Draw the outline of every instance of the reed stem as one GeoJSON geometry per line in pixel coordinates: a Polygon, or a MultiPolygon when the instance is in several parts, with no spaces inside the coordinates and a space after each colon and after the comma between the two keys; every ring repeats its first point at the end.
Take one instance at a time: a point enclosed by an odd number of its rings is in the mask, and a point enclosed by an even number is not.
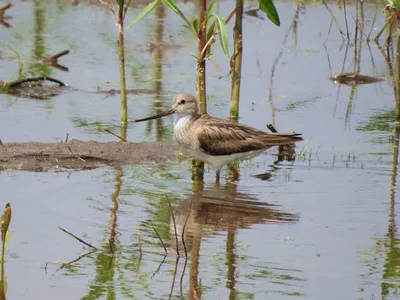
{"type": "MultiPolygon", "coordinates": [[[[198,45],[197,65],[196,72],[196,94],[198,102],[200,114],[207,114],[206,89],[206,62],[202,54],[203,50],[206,45],[206,25],[205,13],[207,9],[207,0],[199,0],[199,22],[198,45]]],[[[192,160],[192,179],[197,180],[202,180],[204,176],[204,163],[196,160],[192,160]]]]}
{"type": "MultiPolygon", "coordinates": [[[[124,9],[124,0],[122,0],[122,4],[119,6],[118,11],[117,17],[116,24],[118,35],[118,49],[119,63],[120,85],[120,105],[121,103],[120,112],[120,121],[123,128],[127,121],[127,106],[126,87],[125,64],[124,41],[124,16],[125,18],[124,9]]],[[[122,137],[126,139],[126,130],[121,130],[122,137]]]]}
{"type": "Polygon", "coordinates": [[[230,118],[237,121],[239,114],[239,105],[240,91],[241,77],[242,55],[243,51],[242,34],[243,3],[243,0],[236,0],[236,8],[235,25],[233,29],[234,49],[234,53],[231,58],[230,65],[231,63],[231,91],[230,114],[230,118]]]}
{"type": "Polygon", "coordinates": [[[206,92],[206,62],[203,57],[201,57],[202,50],[203,50],[206,44],[206,25],[205,13],[207,9],[207,0],[199,0],[199,22],[198,45],[198,59],[196,71],[196,90],[197,98],[199,102],[199,113],[203,114],[207,113],[206,92]]]}

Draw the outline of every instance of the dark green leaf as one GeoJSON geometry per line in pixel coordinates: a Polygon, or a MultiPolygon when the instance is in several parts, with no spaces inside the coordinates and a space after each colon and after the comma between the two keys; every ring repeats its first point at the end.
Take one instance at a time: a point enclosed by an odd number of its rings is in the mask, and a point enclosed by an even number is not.
{"type": "Polygon", "coordinates": [[[154,0],[154,1],[149,3],[135,19],[130,23],[128,27],[129,27],[134,24],[141,20],[144,17],[152,10],[156,7],[156,5],[162,0],[154,0]]]}
{"type": "MultiPolygon", "coordinates": [[[[214,32],[215,29],[216,31],[216,20],[214,20],[209,27],[207,31],[206,38],[207,41],[213,36],[214,32]]],[[[215,43],[215,38],[213,37],[213,40],[209,45],[205,53],[206,57],[210,55],[211,51],[211,45],[215,43]]]]}
{"type": "Polygon", "coordinates": [[[229,57],[228,40],[226,25],[224,20],[221,16],[217,14],[213,14],[213,15],[216,19],[218,28],[218,35],[220,43],[221,48],[226,57],[229,57]]]}
{"type": "Polygon", "coordinates": [[[259,0],[259,6],[260,10],[264,12],[270,20],[273,23],[277,26],[280,26],[280,21],[278,13],[272,0],[259,0]]]}
{"type": "Polygon", "coordinates": [[[124,3],[123,4],[124,0],[116,0],[117,3],[119,7],[122,7],[124,3]]]}
{"type": "Polygon", "coordinates": [[[216,21],[214,20],[209,27],[207,31],[206,40],[208,41],[211,37],[213,35],[216,23],[216,21]]]}
{"type": "Polygon", "coordinates": [[[198,34],[199,30],[198,20],[199,19],[195,18],[192,23],[193,30],[198,34]]]}

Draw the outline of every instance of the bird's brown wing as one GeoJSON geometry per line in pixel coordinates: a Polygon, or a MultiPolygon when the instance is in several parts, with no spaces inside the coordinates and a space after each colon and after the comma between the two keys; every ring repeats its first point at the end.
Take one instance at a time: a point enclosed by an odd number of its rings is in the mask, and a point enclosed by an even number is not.
{"type": "Polygon", "coordinates": [[[259,150],[278,145],[283,145],[303,140],[297,133],[268,133],[240,124],[232,122],[214,122],[210,121],[197,128],[195,132],[196,137],[199,141],[200,147],[205,153],[212,155],[229,155],[235,153],[259,150]]]}

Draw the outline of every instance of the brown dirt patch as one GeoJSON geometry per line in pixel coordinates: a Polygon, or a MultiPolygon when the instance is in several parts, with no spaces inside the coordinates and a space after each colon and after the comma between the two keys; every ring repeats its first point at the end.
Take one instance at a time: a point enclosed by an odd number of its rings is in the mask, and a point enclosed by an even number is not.
{"type": "Polygon", "coordinates": [[[174,142],[152,142],[140,143],[104,142],[72,140],[66,143],[42,143],[38,142],[6,143],[0,145],[0,171],[7,170],[43,171],[69,169],[80,170],[90,169],[107,166],[138,164],[149,162],[164,162],[176,159],[178,147],[174,142]]]}

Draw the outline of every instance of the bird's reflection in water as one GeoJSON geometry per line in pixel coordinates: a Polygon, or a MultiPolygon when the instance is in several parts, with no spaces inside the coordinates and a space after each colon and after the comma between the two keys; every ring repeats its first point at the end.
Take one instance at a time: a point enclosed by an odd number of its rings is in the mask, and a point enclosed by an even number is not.
{"type": "MultiPolygon", "coordinates": [[[[249,228],[254,224],[271,224],[297,222],[299,216],[282,210],[280,206],[262,202],[254,195],[237,191],[237,185],[230,183],[203,188],[205,184],[193,181],[192,195],[182,200],[175,210],[170,223],[170,238],[169,242],[170,250],[179,252],[180,257],[187,256],[191,260],[184,260],[184,266],[180,276],[180,295],[185,294],[183,284],[187,265],[189,266],[188,277],[188,299],[201,299],[203,291],[201,281],[199,277],[200,247],[203,236],[210,236],[226,232],[227,237],[225,248],[226,255],[225,264],[227,268],[226,279],[226,287],[229,291],[229,299],[234,299],[239,292],[236,287],[236,271],[237,260],[235,248],[236,230],[249,228]]],[[[169,296],[171,300],[174,289],[175,277],[179,259],[178,255],[169,296]]]]}
{"type": "MultiPolygon", "coordinates": [[[[184,252],[182,241],[182,231],[186,248],[189,253],[194,239],[199,238],[205,235],[211,235],[230,229],[243,229],[248,228],[254,224],[270,224],[296,222],[298,221],[298,216],[292,213],[283,211],[281,206],[260,201],[256,196],[248,193],[236,192],[236,184],[228,184],[224,185],[218,185],[193,193],[193,195],[182,200],[174,212],[177,237],[179,242],[179,247],[184,252]]],[[[172,217],[170,227],[172,249],[176,246],[175,237],[175,229],[172,217]]]]}
{"type": "Polygon", "coordinates": [[[192,195],[181,200],[170,219],[170,238],[168,242],[170,251],[178,253],[169,296],[170,300],[174,292],[175,280],[179,261],[179,257],[189,257],[189,261],[185,259],[179,282],[181,298],[186,292],[184,287],[186,267],[188,265],[188,299],[201,299],[203,291],[201,281],[199,277],[200,247],[203,236],[210,236],[226,232],[225,259],[225,264],[227,268],[226,279],[226,287],[229,291],[229,299],[234,299],[239,292],[236,287],[236,271],[237,260],[235,248],[236,229],[246,229],[255,224],[270,224],[298,222],[298,215],[283,211],[279,205],[271,204],[261,201],[253,194],[238,192],[236,184],[230,183],[223,185],[217,184],[211,187],[204,187],[203,181],[193,181],[192,195]]]}

